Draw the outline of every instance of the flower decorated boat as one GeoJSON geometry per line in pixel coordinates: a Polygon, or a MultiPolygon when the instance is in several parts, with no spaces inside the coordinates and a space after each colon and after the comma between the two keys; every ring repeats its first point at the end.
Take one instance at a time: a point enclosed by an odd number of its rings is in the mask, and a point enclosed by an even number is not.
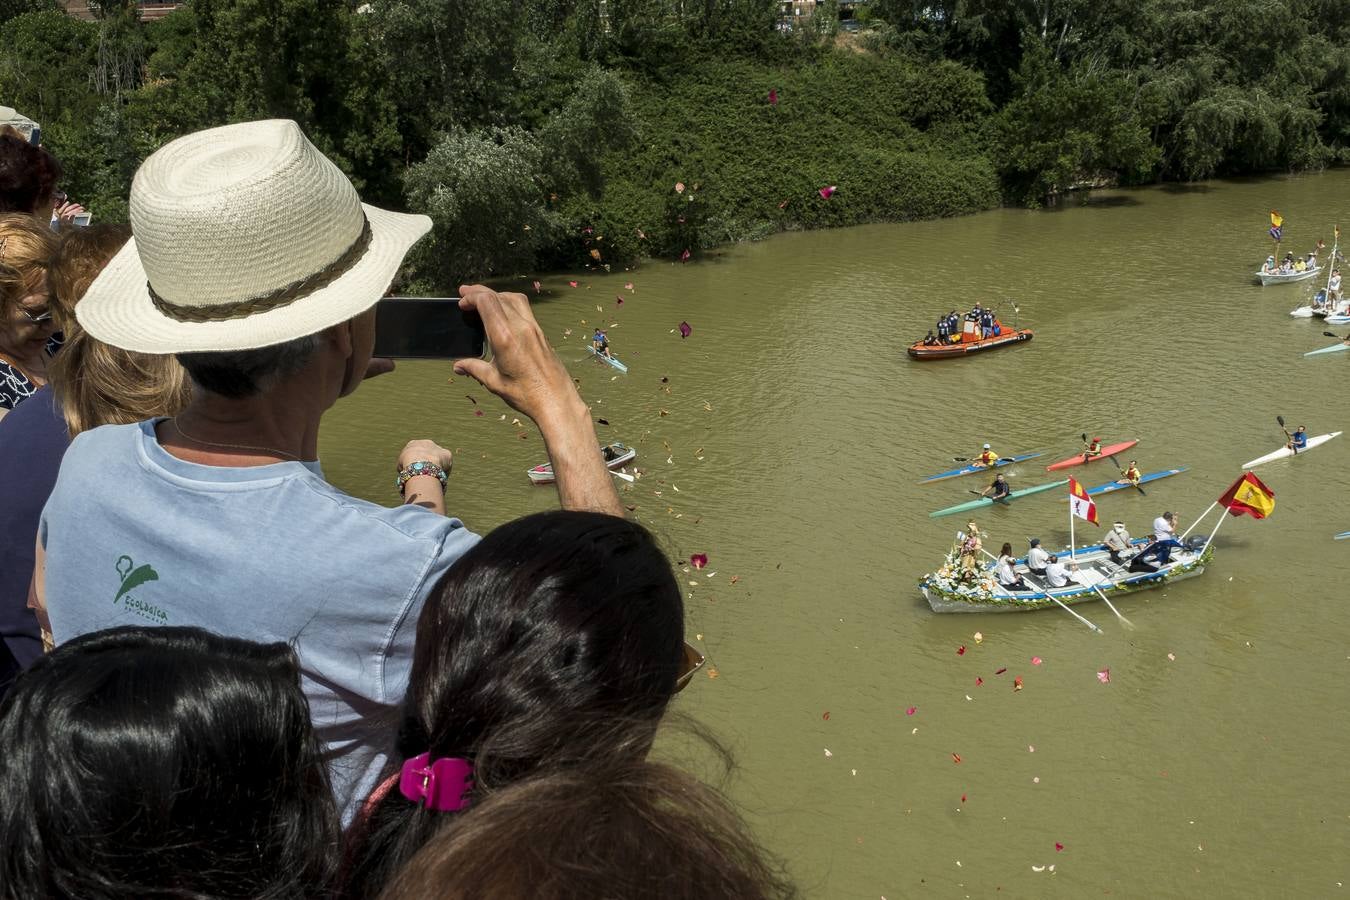
{"type": "MultiPolygon", "coordinates": [[[[935,613],[970,612],[1020,612],[1100,600],[1102,594],[1113,600],[1120,596],[1202,574],[1214,551],[1206,537],[1196,536],[1186,541],[1183,548],[1174,548],[1168,564],[1153,571],[1132,571],[1128,562],[1150,543],[1149,539],[1139,538],[1132,541],[1133,552],[1124,565],[1113,563],[1104,544],[1081,547],[1074,552],[1075,569],[1071,571],[1072,580],[1065,587],[1046,590],[1044,581],[1029,574],[1025,557],[1016,561],[1015,570],[1032,589],[1013,592],[1000,585],[995,577],[993,561],[976,571],[962,571],[959,559],[960,547],[955,545],[937,572],[925,576],[919,583],[919,589],[935,613]]],[[[1068,558],[1068,548],[1060,552],[1061,561],[1068,558]]]]}
{"type": "Polygon", "coordinates": [[[1302,271],[1281,272],[1277,271],[1259,271],[1255,274],[1262,286],[1303,281],[1315,277],[1322,270],[1323,266],[1319,265],[1314,268],[1306,268],[1302,271]]]}
{"type": "MultiPolygon", "coordinates": [[[[616,470],[621,468],[636,457],[636,450],[618,442],[601,447],[601,452],[604,458],[606,467],[611,470],[616,470]]],[[[551,463],[545,463],[527,470],[527,475],[533,484],[546,484],[555,482],[555,478],[551,463]]]]}

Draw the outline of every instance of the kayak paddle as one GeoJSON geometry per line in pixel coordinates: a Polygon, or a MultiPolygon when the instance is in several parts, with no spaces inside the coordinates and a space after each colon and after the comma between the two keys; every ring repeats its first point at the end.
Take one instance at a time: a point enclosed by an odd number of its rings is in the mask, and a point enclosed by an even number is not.
{"type": "Polygon", "coordinates": [[[1289,442],[1289,446],[1293,454],[1296,455],[1298,451],[1296,447],[1293,446],[1292,437],[1285,426],[1285,421],[1281,415],[1277,415],[1277,421],[1289,442]]]}

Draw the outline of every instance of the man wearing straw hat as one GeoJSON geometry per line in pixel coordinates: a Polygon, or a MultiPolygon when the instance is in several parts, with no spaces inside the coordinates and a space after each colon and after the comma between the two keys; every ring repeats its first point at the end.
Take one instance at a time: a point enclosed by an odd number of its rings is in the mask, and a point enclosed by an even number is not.
{"type": "MultiPolygon", "coordinates": [[[[262,121],[211,129],[174,140],[151,156],[136,174],[129,201],[134,237],[100,275],[78,306],[80,323],[95,337],[127,350],[176,355],[194,380],[193,400],[178,417],[92,430],[73,441],[41,522],[34,587],[56,641],[117,625],[195,626],[261,641],[288,641],[298,652],[316,729],[328,748],[334,789],[348,819],[383,767],[388,716],[405,694],[417,618],[426,594],[478,537],[444,514],[451,453],[429,440],[410,441],[398,457],[396,482],[405,504],[391,509],[350,497],[324,481],[317,457],[319,423],[326,409],[357,388],[369,367],[374,339],[374,308],[410,247],[430,229],[430,219],[364,206],[347,178],[290,121],[262,121]]],[[[623,515],[585,405],[533,318],[524,296],[462,287],[460,306],[480,312],[494,350],[494,360],[458,360],[454,370],[472,377],[538,424],[550,454],[563,507],[623,515]]]]}

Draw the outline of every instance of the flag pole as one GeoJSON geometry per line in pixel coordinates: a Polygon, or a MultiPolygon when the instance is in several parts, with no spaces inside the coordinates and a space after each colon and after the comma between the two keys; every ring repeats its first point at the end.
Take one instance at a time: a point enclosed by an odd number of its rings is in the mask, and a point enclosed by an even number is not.
{"type": "Polygon", "coordinates": [[[1219,503],[1216,499],[1202,514],[1178,539],[1180,541],[1184,540],[1187,535],[1205,518],[1219,503]]]}
{"type": "Polygon", "coordinates": [[[1070,554],[1071,562],[1076,564],[1076,559],[1075,546],[1076,542],[1075,537],[1075,515],[1072,502],[1073,496],[1071,492],[1071,501],[1069,505],[1070,538],[1071,536],[1070,547],[1070,554]]]}

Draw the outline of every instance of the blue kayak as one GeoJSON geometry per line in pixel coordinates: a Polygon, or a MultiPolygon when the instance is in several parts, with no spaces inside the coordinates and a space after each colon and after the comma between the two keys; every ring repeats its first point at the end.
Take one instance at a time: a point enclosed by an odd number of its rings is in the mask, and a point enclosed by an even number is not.
{"type": "Polygon", "coordinates": [[[1002,457],[992,466],[986,466],[976,463],[969,464],[960,468],[941,473],[922,479],[920,483],[926,483],[984,471],[1009,465],[1043,455],[1042,453],[1027,453],[1010,457],[1002,457]]]}
{"type": "MultiPolygon", "coordinates": [[[[1134,486],[1129,483],[1123,483],[1119,481],[1113,481],[1097,486],[1088,488],[1087,493],[1091,496],[1110,493],[1117,491],[1130,489],[1134,486]]],[[[1181,467],[1142,474],[1138,483],[1142,485],[1187,471],[1186,467],[1181,467]]]]}
{"type": "Polygon", "coordinates": [[[1339,540],[1350,538],[1350,531],[1346,531],[1338,534],[1334,536],[1334,539],[1339,540]]]}

